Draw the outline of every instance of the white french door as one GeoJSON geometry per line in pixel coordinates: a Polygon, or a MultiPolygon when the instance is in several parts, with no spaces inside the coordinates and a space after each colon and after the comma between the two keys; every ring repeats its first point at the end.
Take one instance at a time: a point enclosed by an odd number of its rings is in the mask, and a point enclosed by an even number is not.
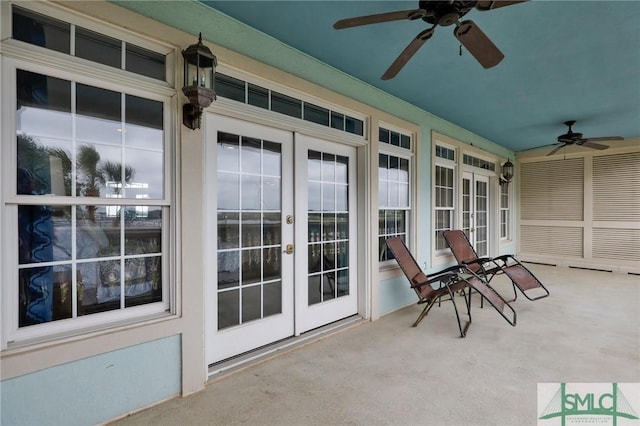
{"type": "Polygon", "coordinates": [[[488,242],[489,230],[489,177],[467,172],[463,172],[462,199],[462,228],[480,257],[489,255],[489,246],[488,242]]]}
{"type": "Polygon", "coordinates": [[[207,201],[211,243],[206,255],[208,262],[205,296],[207,364],[213,363],[306,331],[356,313],[357,307],[355,252],[356,243],[355,228],[356,187],[355,176],[355,149],[300,135],[293,133],[223,116],[207,115],[207,201]]]}
{"type": "Polygon", "coordinates": [[[296,270],[296,335],[301,333],[357,313],[356,225],[357,215],[356,153],[354,148],[302,135],[296,133],[295,148],[296,180],[296,270]]]}
{"type": "Polygon", "coordinates": [[[293,215],[293,198],[282,194],[293,194],[293,137],[291,133],[222,116],[207,115],[207,221],[211,226],[211,243],[207,252],[208,268],[206,276],[206,304],[207,360],[210,364],[293,335],[294,329],[293,293],[293,256],[285,254],[284,246],[293,242],[294,229],[287,217],[293,215]]]}

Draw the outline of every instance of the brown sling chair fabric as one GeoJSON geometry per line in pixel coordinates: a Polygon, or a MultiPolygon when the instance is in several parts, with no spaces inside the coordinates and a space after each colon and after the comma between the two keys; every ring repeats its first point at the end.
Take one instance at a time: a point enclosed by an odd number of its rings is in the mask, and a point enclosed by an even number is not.
{"type": "Polygon", "coordinates": [[[386,244],[393,253],[398,264],[404,273],[418,297],[418,304],[427,304],[412,326],[416,327],[427,314],[436,302],[440,303],[445,295],[452,302],[455,312],[461,337],[465,337],[468,328],[471,322],[471,307],[470,292],[465,291],[466,287],[470,287],[483,295],[508,323],[515,327],[516,323],[516,313],[506,301],[494,290],[485,283],[483,279],[462,265],[457,265],[433,274],[428,277],[422,270],[400,237],[393,237],[386,240],[386,244]],[[455,295],[457,291],[462,291],[467,309],[469,320],[463,328],[461,324],[460,318],[455,301],[455,295]],[[460,275],[461,270],[468,275],[467,279],[460,275]],[[439,286],[435,289],[433,285],[439,286]]]}
{"type": "Polygon", "coordinates": [[[466,266],[477,275],[486,278],[486,282],[490,282],[494,276],[503,273],[509,277],[513,285],[514,293],[514,302],[517,298],[516,286],[525,297],[530,300],[537,300],[549,296],[549,292],[539,280],[521,263],[512,255],[507,254],[493,258],[487,257],[479,258],[473,247],[467,237],[462,230],[449,230],[442,233],[445,239],[458,263],[466,266]],[[527,292],[530,290],[534,290],[534,292],[527,292]]]}

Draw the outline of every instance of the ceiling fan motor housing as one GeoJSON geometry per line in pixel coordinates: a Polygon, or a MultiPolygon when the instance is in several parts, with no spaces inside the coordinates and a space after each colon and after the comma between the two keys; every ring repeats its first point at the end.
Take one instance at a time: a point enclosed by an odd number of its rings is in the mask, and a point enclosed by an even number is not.
{"type": "Polygon", "coordinates": [[[574,132],[569,132],[567,133],[557,137],[558,142],[566,143],[571,144],[569,143],[574,143],[582,140],[583,139],[583,135],[582,133],[574,132]]]}
{"type": "Polygon", "coordinates": [[[470,10],[474,8],[476,1],[454,1],[450,2],[444,1],[429,1],[421,0],[419,3],[419,8],[425,10],[427,13],[422,18],[424,21],[433,25],[448,26],[452,25],[462,17],[467,14],[470,10]]]}

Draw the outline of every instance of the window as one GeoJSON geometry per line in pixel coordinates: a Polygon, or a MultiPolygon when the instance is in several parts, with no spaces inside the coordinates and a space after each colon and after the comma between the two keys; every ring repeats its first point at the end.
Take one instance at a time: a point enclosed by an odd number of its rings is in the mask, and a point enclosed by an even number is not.
{"type": "Polygon", "coordinates": [[[476,251],[483,256],[495,255],[501,248],[501,240],[511,239],[511,225],[510,194],[507,186],[498,186],[500,178],[496,168],[500,158],[485,151],[447,136],[433,132],[432,137],[434,141],[432,163],[433,170],[432,181],[432,201],[433,205],[432,220],[432,261],[436,264],[448,264],[453,260],[444,236],[444,230],[459,229],[463,231],[476,251]]]}
{"type": "MultiPolygon", "coordinates": [[[[70,56],[66,62],[45,69],[31,64],[26,48],[24,58],[7,60],[9,72],[2,77],[15,83],[15,107],[15,135],[2,128],[3,140],[16,142],[4,146],[3,166],[15,171],[16,180],[3,180],[4,216],[13,222],[15,240],[3,242],[9,263],[17,266],[5,276],[12,278],[3,282],[2,297],[11,309],[3,310],[6,338],[2,343],[49,336],[57,333],[104,325],[169,310],[169,253],[171,206],[167,170],[167,120],[171,97],[163,83],[153,94],[123,84],[117,89],[76,69],[77,59],[70,56]]],[[[90,56],[92,49],[81,44],[98,42],[108,49],[120,47],[122,42],[77,27],[74,35],[81,41],[75,44],[76,56],[90,56]]],[[[13,22],[16,37],[15,21],[30,18],[32,32],[39,28],[41,15],[21,9],[14,9],[13,22]]],[[[44,36],[54,33],[57,46],[65,27],[63,22],[44,20],[44,36]]],[[[21,28],[20,39],[29,38],[27,28],[21,28]]]]}
{"type": "Polygon", "coordinates": [[[364,121],[290,96],[267,89],[221,73],[215,73],[215,89],[218,96],[269,110],[317,124],[360,136],[365,135],[364,121]]]}
{"type": "Polygon", "coordinates": [[[447,249],[448,246],[443,236],[443,232],[453,228],[454,220],[454,196],[455,192],[454,173],[454,168],[449,166],[435,165],[435,183],[434,187],[435,193],[435,243],[436,251],[447,249]]]}
{"type": "Polygon", "coordinates": [[[510,237],[509,233],[510,227],[509,188],[509,184],[501,184],[500,187],[500,239],[509,239],[510,237]]]}
{"type": "Polygon", "coordinates": [[[35,12],[14,6],[12,10],[12,34],[14,39],[75,56],[156,79],[165,80],[166,72],[166,61],[164,55],[87,29],[39,14],[35,12]],[[123,49],[125,53],[124,60],[122,53],[123,49]],[[72,34],[74,35],[72,44],[72,34]]]}
{"type": "MultiPolygon", "coordinates": [[[[381,262],[394,259],[393,253],[386,246],[386,239],[395,236],[401,237],[403,241],[407,241],[410,209],[410,181],[411,177],[410,164],[410,151],[403,156],[380,152],[379,157],[379,166],[378,171],[379,179],[379,258],[381,262]]],[[[389,143],[393,134],[394,145],[399,147],[410,148],[411,140],[409,136],[385,129],[380,127],[380,142],[389,143]]]]}

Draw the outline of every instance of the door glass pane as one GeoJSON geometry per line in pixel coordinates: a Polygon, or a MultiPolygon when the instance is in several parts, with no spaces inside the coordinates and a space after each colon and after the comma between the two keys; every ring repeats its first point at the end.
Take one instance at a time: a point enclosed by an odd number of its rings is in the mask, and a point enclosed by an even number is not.
{"type": "Polygon", "coordinates": [[[308,255],[308,305],[325,302],[349,294],[348,268],[350,263],[349,258],[349,251],[348,178],[348,162],[346,157],[336,156],[332,154],[309,151],[308,155],[309,179],[308,184],[309,196],[317,196],[317,189],[321,189],[321,206],[322,214],[315,213],[317,204],[310,201],[308,218],[309,222],[308,255]],[[338,286],[338,277],[341,281],[338,286]]]}
{"type": "Polygon", "coordinates": [[[271,316],[282,312],[282,277],[281,258],[282,254],[281,169],[281,151],[280,144],[259,139],[219,132],[218,139],[218,330],[271,316]]]}
{"type": "Polygon", "coordinates": [[[488,210],[488,186],[486,182],[476,181],[475,208],[475,247],[479,256],[486,256],[488,253],[488,245],[487,241],[488,235],[488,210]]]}

